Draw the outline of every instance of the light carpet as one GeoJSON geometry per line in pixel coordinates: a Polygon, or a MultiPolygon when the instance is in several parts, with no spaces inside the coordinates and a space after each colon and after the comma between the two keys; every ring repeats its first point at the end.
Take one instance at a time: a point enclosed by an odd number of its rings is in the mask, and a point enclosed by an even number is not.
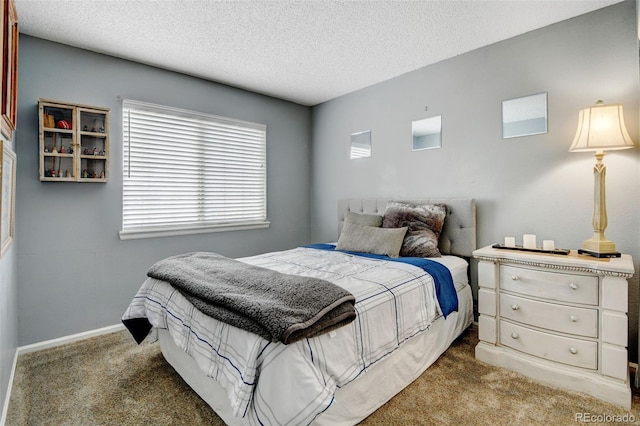
{"type": "MultiPolygon", "coordinates": [[[[42,351],[21,355],[17,364],[6,424],[10,426],[63,425],[224,425],[222,421],[182,380],[164,359],[157,344],[144,343],[138,347],[126,330],[42,351]]],[[[604,421],[589,424],[608,424],[616,420],[631,420],[640,423],[640,398],[634,394],[632,410],[627,410],[578,393],[565,391],[543,385],[511,371],[486,365],[474,359],[474,348],[477,343],[477,329],[471,326],[436,363],[408,387],[364,421],[363,425],[571,425],[580,424],[576,416],[604,421]]]]}

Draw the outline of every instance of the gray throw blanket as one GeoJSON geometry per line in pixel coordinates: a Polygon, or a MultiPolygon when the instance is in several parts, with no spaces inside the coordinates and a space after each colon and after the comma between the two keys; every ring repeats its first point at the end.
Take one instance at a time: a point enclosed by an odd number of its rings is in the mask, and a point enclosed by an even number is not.
{"type": "Polygon", "coordinates": [[[156,263],[148,271],[147,276],[168,282],[176,288],[200,311],[219,320],[254,333],[272,341],[279,341],[287,344],[333,330],[352,321],[355,317],[355,298],[351,293],[332,283],[321,279],[285,274],[268,269],[251,265],[213,253],[197,252],[167,258],[156,263]]]}

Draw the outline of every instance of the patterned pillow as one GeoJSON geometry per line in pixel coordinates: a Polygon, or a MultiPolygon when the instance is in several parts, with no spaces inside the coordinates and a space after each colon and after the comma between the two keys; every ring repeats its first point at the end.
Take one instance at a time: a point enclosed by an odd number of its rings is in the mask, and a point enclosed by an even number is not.
{"type": "Polygon", "coordinates": [[[393,228],[408,227],[400,252],[400,256],[407,257],[441,257],[438,247],[439,237],[442,231],[446,214],[446,204],[418,205],[393,201],[388,201],[383,220],[382,228],[393,228]]]}

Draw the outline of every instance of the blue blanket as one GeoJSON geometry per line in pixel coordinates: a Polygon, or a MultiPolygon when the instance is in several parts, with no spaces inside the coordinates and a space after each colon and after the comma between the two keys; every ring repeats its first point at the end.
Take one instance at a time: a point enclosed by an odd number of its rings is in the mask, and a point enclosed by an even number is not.
{"type": "MultiPolygon", "coordinates": [[[[445,319],[450,312],[458,311],[458,301],[457,294],[450,271],[447,267],[435,261],[426,258],[408,257],[391,258],[389,256],[366,253],[346,251],[339,251],[346,253],[363,257],[405,263],[419,267],[433,277],[435,287],[436,295],[445,319]]],[[[330,244],[311,244],[304,247],[330,251],[336,251],[335,246],[330,244]]]]}

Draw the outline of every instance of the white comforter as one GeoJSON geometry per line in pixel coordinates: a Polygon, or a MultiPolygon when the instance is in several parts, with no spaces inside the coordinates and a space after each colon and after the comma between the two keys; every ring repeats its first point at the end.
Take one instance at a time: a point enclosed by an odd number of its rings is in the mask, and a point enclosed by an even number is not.
{"type": "Polygon", "coordinates": [[[145,281],[125,313],[123,319],[146,317],[153,326],[168,329],[176,345],[192,357],[204,373],[218,381],[226,391],[235,415],[247,417],[252,424],[307,424],[331,405],[336,387],[341,387],[367,371],[370,366],[395,350],[407,339],[426,330],[441,313],[436,297],[432,277],[420,268],[408,264],[365,258],[344,253],[303,248],[238,259],[244,262],[286,273],[322,278],[341,286],[355,295],[357,317],[355,321],[330,333],[288,345],[268,341],[256,335],[206,316],[196,309],[179,293],[165,282],[150,278],[145,281]]]}

